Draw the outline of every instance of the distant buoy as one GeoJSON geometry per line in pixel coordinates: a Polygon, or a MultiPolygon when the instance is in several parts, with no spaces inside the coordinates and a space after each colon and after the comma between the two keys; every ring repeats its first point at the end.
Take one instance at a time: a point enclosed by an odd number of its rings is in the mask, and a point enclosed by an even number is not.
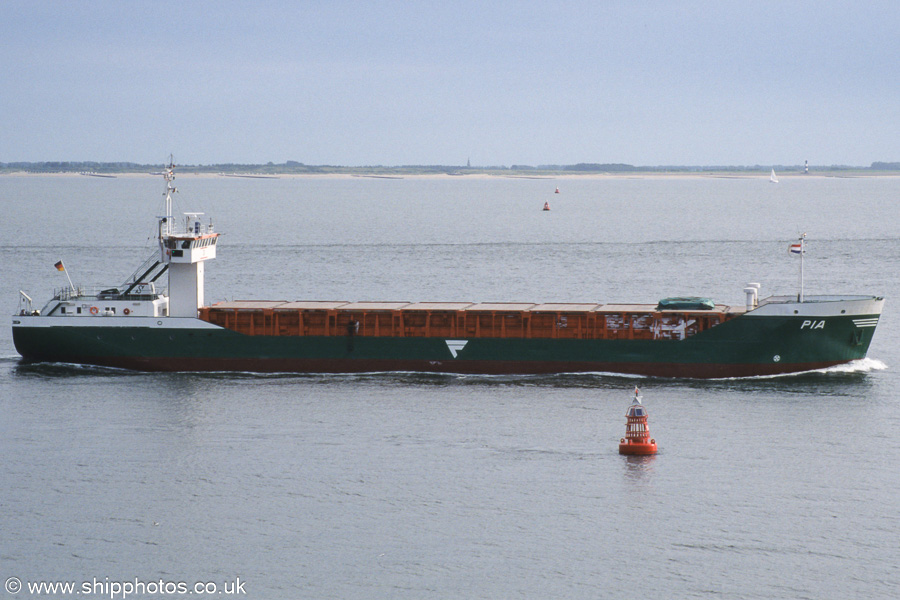
{"type": "Polygon", "coordinates": [[[648,413],[641,403],[640,390],[635,386],[635,396],[626,413],[627,420],[625,437],[620,440],[619,453],[623,455],[649,455],[657,453],[657,445],[654,439],[650,438],[650,433],[648,425],[648,413]]]}
{"type": "Polygon", "coordinates": [[[557,195],[558,193],[559,195],[560,191],[558,187],[556,187],[555,192],[557,195]]]}
{"type": "Polygon", "coordinates": [[[549,202],[545,202],[543,209],[543,211],[549,211],[550,209],[550,207],[549,202]]]}

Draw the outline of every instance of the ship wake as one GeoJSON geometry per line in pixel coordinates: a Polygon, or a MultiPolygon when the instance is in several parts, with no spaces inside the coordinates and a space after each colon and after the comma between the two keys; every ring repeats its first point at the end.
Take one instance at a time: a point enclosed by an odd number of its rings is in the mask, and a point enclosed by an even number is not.
{"type": "Polygon", "coordinates": [[[887,364],[879,360],[866,357],[866,358],[851,361],[847,363],[832,366],[827,368],[789,373],[755,376],[743,378],[724,378],[733,380],[748,379],[766,379],[789,378],[814,374],[819,374],[829,376],[837,375],[860,374],[864,374],[889,368],[887,364]]]}
{"type": "Polygon", "coordinates": [[[889,367],[885,363],[879,360],[866,357],[862,359],[852,361],[848,363],[814,371],[827,374],[838,373],[866,373],[881,370],[885,370],[889,367]]]}

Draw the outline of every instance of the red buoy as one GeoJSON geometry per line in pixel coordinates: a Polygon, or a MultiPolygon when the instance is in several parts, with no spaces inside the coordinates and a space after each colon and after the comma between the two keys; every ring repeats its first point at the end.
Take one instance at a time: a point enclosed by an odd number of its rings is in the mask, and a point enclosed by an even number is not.
{"type": "Polygon", "coordinates": [[[556,187],[555,192],[557,195],[558,193],[559,195],[560,191],[558,187],[556,187]]]}
{"type": "Polygon", "coordinates": [[[648,423],[648,412],[642,404],[639,389],[635,386],[635,396],[626,413],[627,422],[625,437],[620,440],[619,453],[625,455],[651,455],[657,452],[656,440],[651,438],[648,423]]]}
{"type": "Polygon", "coordinates": [[[549,211],[550,209],[549,202],[545,202],[543,209],[543,211],[549,211]]]}

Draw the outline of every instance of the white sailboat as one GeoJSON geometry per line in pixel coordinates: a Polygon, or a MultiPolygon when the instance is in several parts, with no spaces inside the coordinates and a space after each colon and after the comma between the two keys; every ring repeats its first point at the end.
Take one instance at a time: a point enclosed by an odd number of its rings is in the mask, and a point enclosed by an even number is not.
{"type": "Polygon", "coordinates": [[[770,180],[771,183],[778,183],[779,181],[775,174],[774,167],[771,171],[770,180]]]}

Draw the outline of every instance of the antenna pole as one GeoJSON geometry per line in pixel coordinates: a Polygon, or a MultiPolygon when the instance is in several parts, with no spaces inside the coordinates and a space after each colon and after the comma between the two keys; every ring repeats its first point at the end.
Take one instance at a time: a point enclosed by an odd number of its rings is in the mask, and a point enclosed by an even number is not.
{"type": "Polygon", "coordinates": [[[805,245],[806,233],[803,233],[800,237],[800,289],[798,298],[800,303],[804,303],[804,263],[805,245]]]}
{"type": "Polygon", "coordinates": [[[64,270],[65,273],[68,280],[70,284],[70,287],[73,293],[73,294],[77,294],[76,290],[69,275],[67,270],[64,270]]]}

